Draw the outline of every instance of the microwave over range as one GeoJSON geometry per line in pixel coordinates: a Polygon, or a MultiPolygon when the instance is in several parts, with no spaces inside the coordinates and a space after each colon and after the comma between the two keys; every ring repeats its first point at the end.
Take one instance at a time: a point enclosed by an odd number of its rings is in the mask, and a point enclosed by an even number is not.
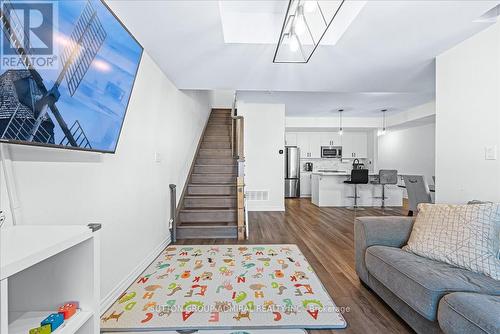
{"type": "Polygon", "coordinates": [[[342,158],[342,147],[340,146],[322,146],[321,149],[321,157],[324,158],[342,158]]]}

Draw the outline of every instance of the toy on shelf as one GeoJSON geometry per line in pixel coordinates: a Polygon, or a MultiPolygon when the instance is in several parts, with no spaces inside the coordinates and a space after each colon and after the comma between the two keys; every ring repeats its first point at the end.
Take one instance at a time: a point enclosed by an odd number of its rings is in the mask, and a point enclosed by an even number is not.
{"type": "Polygon", "coordinates": [[[51,327],[48,323],[47,325],[43,325],[43,326],[31,329],[30,328],[29,334],[50,334],[51,332],[51,327]]]}
{"type": "Polygon", "coordinates": [[[57,328],[63,324],[64,320],[64,318],[63,314],[58,313],[55,313],[51,314],[45,319],[41,322],[41,326],[48,325],[50,325],[50,328],[52,332],[56,330],[57,328]]]}
{"type": "Polygon", "coordinates": [[[78,307],[78,304],[75,302],[69,302],[59,307],[58,312],[59,313],[63,315],[65,321],[66,320],[70,318],[75,314],[78,307]]]}

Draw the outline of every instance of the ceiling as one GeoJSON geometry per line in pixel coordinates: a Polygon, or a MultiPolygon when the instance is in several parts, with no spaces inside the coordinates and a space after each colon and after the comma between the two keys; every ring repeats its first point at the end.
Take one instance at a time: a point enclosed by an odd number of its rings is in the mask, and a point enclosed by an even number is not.
{"type": "Polygon", "coordinates": [[[220,6],[218,1],[174,1],[144,0],[140,1],[110,0],[109,5],[123,21],[175,85],[181,89],[235,89],[242,92],[240,96],[253,101],[269,101],[287,104],[287,116],[324,116],[333,110],[341,107],[359,116],[371,116],[381,108],[388,108],[396,112],[427,102],[433,98],[435,90],[435,57],[456,44],[489,26],[493,22],[477,21],[480,16],[500,3],[495,1],[368,1],[339,40],[333,25],[325,37],[326,45],[320,45],[308,64],[276,64],[272,62],[275,46],[270,40],[279,38],[282,21],[289,1],[231,1],[230,12],[236,12],[241,19],[229,21],[221,12],[227,1],[220,6]],[[261,24],[252,24],[251,16],[257,13],[270,21],[267,41],[251,40],[253,30],[262,36],[261,24]],[[240,43],[226,43],[224,38],[231,42],[228,31],[239,38],[240,43]]]}

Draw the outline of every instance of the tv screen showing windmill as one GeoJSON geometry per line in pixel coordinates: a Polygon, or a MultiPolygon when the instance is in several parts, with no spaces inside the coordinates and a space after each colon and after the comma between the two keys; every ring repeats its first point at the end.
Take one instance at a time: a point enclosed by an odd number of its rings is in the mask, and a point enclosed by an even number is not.
{"type": "Polygon", "coordinates": [[[104,152],[115,152],[143,50],[141,46],[101,0],[55,0],[51,1],[29,0],[1,0],[0,21],[2,29],[0,69],[0,142],[50,146],[104,152]]]}

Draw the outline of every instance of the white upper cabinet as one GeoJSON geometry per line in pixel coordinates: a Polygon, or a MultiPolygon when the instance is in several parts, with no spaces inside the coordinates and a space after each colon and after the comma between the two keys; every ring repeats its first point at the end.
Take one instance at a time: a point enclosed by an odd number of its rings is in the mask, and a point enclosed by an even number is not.
{"type": "Polygon", "coordinates": [[[313,158],[321,158],[321,146],[343,146],[343,158],[367,158],[367,146],[368,140],[367,133],[361,132],[344,132],[343,136],[341,136],[336,132],[287,132],[285,135],[285,145],[290,146],[298,146],[300,150],[300,157],[304,159],[313,158]]]}
{"type": "Polygon", "coordinates": [[[321,146],[331,146],[332,139],[331,138],[330,133],[321,133],[321,146]]]}
{"type": "Polygon", "coordinates": [[[326,133],[321,133],[321,146],[341,146],[341,139],[339,134],[335,132],[324,132],[326,133]]]}
{"type": "Polygon", "coordinates": [[[321,158],[321,133],[305,132],[297,132],[297,145],[300,149],[300,158],[321,158]]]}
{"type": "Polygon", "coordinates": [[[310,158],[309,141],[309,133],[303,132],[298,132],[296,137],[297,139],[297,146],[299,147],[300,151],[300,157],[303,158],[310,158]]]}
{"type": "Polygon", "coordinates": [[[367,134],[360,132],[344,132],[342,139],[342,149],[343,147],[342,157],[347,159],[352,158],[367,158],[367,134]]]}
{"type": "Polygon", "coordinates": [[[310,157],[313,158],[321,158],[321,145],[322,147],[321,140],[321,133],[309,133],[309,149],[310,157]]]}
{"type": "Polygon", "coordinates": [[[297,144],[297,133],[291,132],[286,132],[285,135],[285,145],[288,146],[296,146],[297,144]]]}

